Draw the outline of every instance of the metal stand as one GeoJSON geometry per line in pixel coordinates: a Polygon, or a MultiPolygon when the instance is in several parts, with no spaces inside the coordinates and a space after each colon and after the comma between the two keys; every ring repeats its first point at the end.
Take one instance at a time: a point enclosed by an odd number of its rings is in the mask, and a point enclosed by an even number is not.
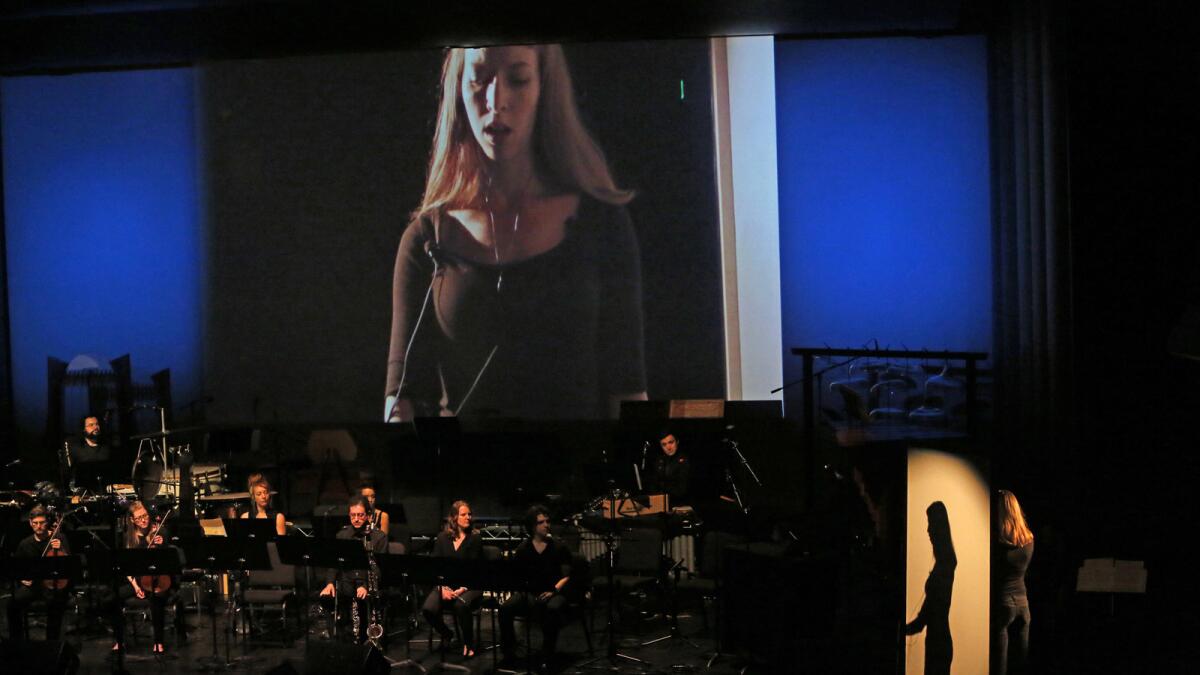
{"type": "Polygon", "coordinates": [[[622,665],[633,663],[647,668],[652,666],[649,662],[617,651],[617,623],[615,619],[616,601],[614,571],[616,559],[617,540],[615,523],[617,511],[617,490],[613,489],[610,481],[609,503],[613,523],[606,529],[604,540],[606,550],[608,591],[606,615],[606,629],[608,636],[608,643],[605,656],[596,658],[580,664],[579,668],[586,668],[619,672],[622,665]],[[602,659],[608,663],[599,663],[602,659]]]}

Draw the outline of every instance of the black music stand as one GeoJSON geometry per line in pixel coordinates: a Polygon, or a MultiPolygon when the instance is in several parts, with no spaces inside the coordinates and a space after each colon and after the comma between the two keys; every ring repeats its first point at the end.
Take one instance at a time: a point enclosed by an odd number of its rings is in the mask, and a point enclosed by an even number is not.
{"type": "MultiPolygon", "coordinates": [[[[10,579],[14,589],[19,580],[44,581],[66,581],[72,584],[82,577],[82,563],[80,555],[66,555],[49,557],[9,557],[0,561],[0,575],[10,579]]],[[[78,628],[78,619],[75,626],[78,628]]]]}
{"type": "Polygon", "coordinates": [[[9,557],[0,561],[0,573],[12,581],[25,580],[65,581],[74,582],[80,579],[82,575],[82,561],[79,555],[66,555],[49,557],[9,557]]]}
{"type": "MultiPolygon", "coordinates": [[[[227,530],[227,537],[203,537],[184,544],[185,550],[194,550],[194,555],[188,559],[210,575],[272,569],[266,547],[269,537],[251,536],[245,532],[236,532],[232,534],[227,530]]],[[[223,660],[218,653],[216,630],[216,602],[217,588],[211,590],[210,619],[212,626],[213,654],[208,657],[201,657],[196,660],[202,671],[222,671],[238,667],[241,662],[250,660],[245,656],[234,659],[230,658],[230,646],[234,624],[234,608],[239,604],[236,599],[229,602],[227,612],[225,654],[223,660]]],[[[271,532],[274,537],[273,522],[271,532]]]]}
{"type": "MultiPolygon", "coordinates": [[[[361,539],[324,539],[319,541],[321,545],[312,547],[308,552],[310,565],[323,568],[336,569],[339,574],[339,578],[344,577],[347,571],[364,570],[370,568],[366,553],[361,539]]],[[[337,583],[335,583],[334,596],[333,637],[337,638],[338,628],[339,595],[337,583]]]]}
{"type": "Polygon", "coordinates": [[[309,607],[311,600],[311,574],[314,561],[327,546],[328,540],[310,537],[282,537],[275,540],[281,563],[305,568],[305,587],[303,595],[302,610],[304,618],[305,652],[309,652],[310,622],[309,607]]]}
{"type": "Polygon", "coordinates": [[[445,502],[445,486],[440,478],[443,450],[456,447],[461,443],[462,435],[461,425],[458,417],[414,417],[413,422],[414,430],[419,443],[435,450],[433,466],[432,484],[439,486],[438,493],[438,511],[439,515],[446,513],[445,502]]]}
{"type": "MultiPolygon", "coordinates": [[[[608,637],[608,643],[605,656],[596,658],[580,664],[579,668],[588,667],[595,669],[619,670],[621,664],[628,662],[644,667],[651,667],[649,662],[626,654],[620,653],[617,649],[616,621],[615,619],[616,603],[614,570],[616,561],[616,552],[619,537],[618,533],[623,524],[617,516],[619,491],[614,489],[609,492],[609,512],[612,517],[599,519],[599,529],[603,531],[605,548],[607,585],[606,629],[608,637]],[[603,659],[608,661],[607,665],[599,665],[598,662],[603,659]]],[[[589,529],[595,526],[589,524],[589,529]]]]}

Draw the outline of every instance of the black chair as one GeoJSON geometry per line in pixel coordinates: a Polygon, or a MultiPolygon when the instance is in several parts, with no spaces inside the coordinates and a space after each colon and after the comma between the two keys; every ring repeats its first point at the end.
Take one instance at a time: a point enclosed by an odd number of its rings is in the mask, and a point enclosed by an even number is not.
{"type": "Polygon", "coordinates": [[[280,641],[285,646],[290,646],[292,642],[287,623],[289,603],[296,595],[296,571],[295,566],[283,563],[280,559],[275,542],[267,542],[267,550],[271,565],[271,570],[253,570],[248,572],[247,587],[243,595],[247,611],[250,611],[251,626],[263,627],[261,613],[268,609],[278,609],[280,616],[280,641]],[[260,610],[260,616],[255,616],[255,609],[260,610]]]}

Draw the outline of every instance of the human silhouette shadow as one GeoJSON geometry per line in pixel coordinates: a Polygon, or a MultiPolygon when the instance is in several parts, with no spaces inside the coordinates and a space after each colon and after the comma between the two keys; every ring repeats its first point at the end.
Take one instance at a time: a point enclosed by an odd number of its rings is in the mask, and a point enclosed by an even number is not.
{"type": "Polygon", "coordinates": [[[922,631],[926,631],[924,675],[949,675],[953,656],[953,643],[949,623],[949,614],[951,605],[955,570],[957,563],[947,511],[943,502],[935,501],[927,508],[928,532],[935,561],[925,584],[925,599],[917,616],[905,626],[905,635],[914,635],[922,631]]]}

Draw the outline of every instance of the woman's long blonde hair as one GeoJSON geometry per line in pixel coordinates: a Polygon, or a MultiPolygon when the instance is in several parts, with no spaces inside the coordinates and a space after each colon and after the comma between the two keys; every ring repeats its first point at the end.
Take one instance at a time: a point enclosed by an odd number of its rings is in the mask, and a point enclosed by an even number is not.
{"type": "Polygon", "coordinates": [[[1014,494],[1007,490],[999,490],[996,498],[998,533],[999,540],[1006,544],[1019,547],[1024,546],[1033,541],[1034,537],[1026,522],[1023,512],[1014,494]]]}
{"type": "MultiPolygon", "coordinates": [[[[541,87],[533,136],[535,164],[539,177],[554,189],[583,192],[603,202],[621,205],[630,202],[634,193],[616,187],[603,152],[582,123],[576,103],[568,66],[561,46],[556,44],[532,45],[537,54],[541,87]]],[[[479,204],[487,184],[488,160],[472,134],[461,94],[461,82],[465,65],[465,48],[452,48],[447,51],[442,67],[441,97],[424,195],[413,217],[420,217],[443,208],[464,208],[479,204]]]]}

